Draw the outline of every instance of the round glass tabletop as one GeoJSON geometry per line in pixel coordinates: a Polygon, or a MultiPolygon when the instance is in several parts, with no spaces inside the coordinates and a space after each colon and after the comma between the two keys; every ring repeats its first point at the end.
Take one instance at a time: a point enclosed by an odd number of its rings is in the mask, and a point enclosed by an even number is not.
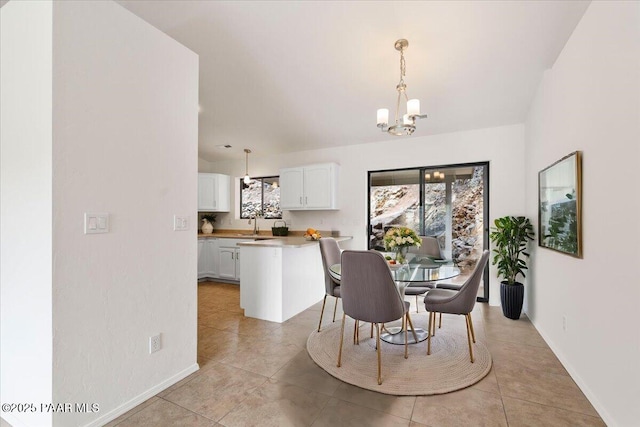
{"type": "MultiPolygon", "coordinates": [[[[390,269],[393,277],[396,282],[428,282],[444,280],[458,276],[460,273],[460,269],[451,263],[445,263],[437,262],[427,258],[423,259],[415,259],[406,264],[396,267],[391,264],[390,269]]],[[[339,280],[341,276],[341,264],[335,264],[329,267],[332,275],[339,280]]]]}

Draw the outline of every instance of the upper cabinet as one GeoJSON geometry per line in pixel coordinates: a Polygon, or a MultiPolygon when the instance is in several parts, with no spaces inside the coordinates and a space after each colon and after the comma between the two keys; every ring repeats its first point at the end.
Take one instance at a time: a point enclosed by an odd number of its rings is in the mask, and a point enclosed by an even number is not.
{"type": "Polygon", "coordinates": [[[198,173],[198,211],[215,212],[230,212],[230,176],[213,173],[198,173]]]}
{"type": "Polygon", "coordinates": [[[338,209],[337,202],[337,189],[339,166],[334,163],[325,163],[292,168],[280,169],[280,204],[282,209],[291,210],[331,210],[338,209]]]}

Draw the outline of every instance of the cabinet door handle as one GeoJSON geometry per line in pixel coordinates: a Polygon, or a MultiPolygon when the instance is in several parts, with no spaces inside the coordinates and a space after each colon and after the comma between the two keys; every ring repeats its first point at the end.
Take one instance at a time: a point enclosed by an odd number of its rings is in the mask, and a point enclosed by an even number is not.
{"type": "Polygon", "coordinates": [[[308,199],[306,195],[305,197],[305,205],[309,204],[308,203],[308,199]]]}
{"type": "Polygon", "coordinates": [[[300,196],[300,202],[299,202],[301,206],[303,204],[302,200],[302,196],[300,196]]]}

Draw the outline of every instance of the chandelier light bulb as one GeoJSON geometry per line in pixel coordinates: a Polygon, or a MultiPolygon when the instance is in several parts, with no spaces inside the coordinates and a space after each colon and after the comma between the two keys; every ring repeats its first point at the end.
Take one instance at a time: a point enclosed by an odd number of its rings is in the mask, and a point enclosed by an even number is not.
{"type": "Polygon", "coordinates": [[[417,99],[410,99],[407,103],[407,114],[410,116],[419,116],[420,114],[420,101],[417,99]]]}
{"type": "Polygon", "coordinates": [[[388,123],[389,114],[389,110],[385,108],[381,109],[377,109],[377,124],[380,125],[387,125],[388,123]]]}

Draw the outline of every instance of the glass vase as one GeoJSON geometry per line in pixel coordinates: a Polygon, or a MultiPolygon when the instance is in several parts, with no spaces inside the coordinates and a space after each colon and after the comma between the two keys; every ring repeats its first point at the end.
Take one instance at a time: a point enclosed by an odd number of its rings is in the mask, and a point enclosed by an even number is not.
{"type": "Polygon", "coordinates": [[[403,247],[396,247],[395,250],[395,259],[397,264],[406,264],[407,262],[406,257],[408,249],[409,248],[405,246],[403,247]]]}

